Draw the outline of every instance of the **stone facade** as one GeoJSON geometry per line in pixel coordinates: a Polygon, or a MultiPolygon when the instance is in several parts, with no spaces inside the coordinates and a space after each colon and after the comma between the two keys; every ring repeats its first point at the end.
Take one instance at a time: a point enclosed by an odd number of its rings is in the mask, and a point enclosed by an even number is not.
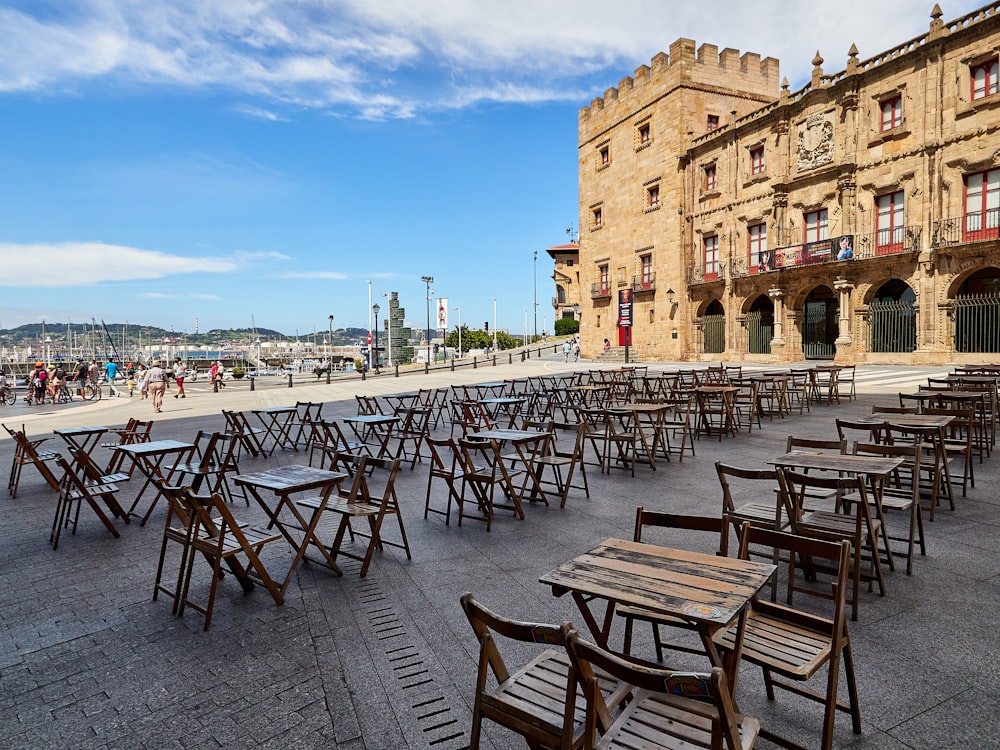
{"type": "Polygon", "coordinates": [[[554,267],[552,278],[554,282],[555,295],[552,299],[554,321],[565,318],[579,319],[582,305],[581,286],[581,274],[579,262],[579,245],[575,242],[546,248],[546,252],[553,259],[554,267]]]}
{"type": "Polygon", "coordinates": [[[634,305],[631,344],[640,356],[659,359],[722,359],[774,362],[814,357],[850,362],[944,363],[990,361],[1000,349],[1000,96],[996,79],[1000,40],[1000,4],[994,3],[947,24],[935,5],[928,34],[862,61],[852,45],[844,71],[828,76],[817,52],[810,83],[795,93],[779,77],[777,60],[681,39],[579,112],[581,332],[585,356],[596,354],[605,338],[624,343],[616,322],[619,291],[630,288],[634,305]]]}

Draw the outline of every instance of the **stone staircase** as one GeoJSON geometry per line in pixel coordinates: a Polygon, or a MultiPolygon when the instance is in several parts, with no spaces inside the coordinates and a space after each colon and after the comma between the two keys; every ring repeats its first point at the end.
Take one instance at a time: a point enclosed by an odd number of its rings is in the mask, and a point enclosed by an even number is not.
{"type": "MultiPolygon", "coordinates": [[[[610,350],[602,352],[592,360],[596,362],[621,363],[625,363],[625,347],[621,346],[613,346],[610,350]]],[[[635,348],[629,347],[629,364],[643,361],[637,354],[635,348]]]]}

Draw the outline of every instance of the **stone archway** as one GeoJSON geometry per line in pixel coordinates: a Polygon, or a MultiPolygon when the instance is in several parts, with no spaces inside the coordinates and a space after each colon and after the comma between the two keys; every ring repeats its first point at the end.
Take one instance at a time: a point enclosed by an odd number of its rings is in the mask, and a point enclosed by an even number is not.
{"type": "Polygon", "coordinates": [[[869,351],[873,353],[909,353],[915,351],[917,324],[916,294],[909,284],[899,278],[892,278],[872,290],[872,298],[868,306],[868,335],[869,351]]]}
{"type": "Polygon", "coordinates": [[[954,280],[949,292],[953,313],[953,338],[955,351],[963,353],[1000,353],[1000,268],[988,267],[977,270],[962,278],[954,280]]]}
{"type": "Polygon", "coordinates": [[[813,288],[805,298],[801,310],[801,335],[803,356],[807,359],[833,359],[836,354],[836,341],[839,335],[840,325],[839,315],[840,309],[838,294],[828,286],[821,285],[813,288]]]}
{"type": "Polygon", "coordinates": [[[771,342],[774,336],[775,312],[773,300],[766,294],[758,294],[751,302],[745,316],[746,342],[746,351],[750,354],[771,354],[771,342]]]}

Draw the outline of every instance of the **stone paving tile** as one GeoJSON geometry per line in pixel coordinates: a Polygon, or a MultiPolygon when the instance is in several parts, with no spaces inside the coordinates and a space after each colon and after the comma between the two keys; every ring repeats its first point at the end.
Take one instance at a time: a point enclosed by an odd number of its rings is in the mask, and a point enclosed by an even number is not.
{"type": "MultiPolygon", "coordinates": [[[[934,370],[866,368],[859,372],[860,400],[773,422],[735,439],[697,441],[695,457],[628,472],[590,469],[591,499],[575,491],[565,509],[528,504],[525,521],[499,512],[489,534],[482,523],[423,517],[427,464],[402,471],[397,485],[414,559],[390,548],[376,554],[367,579],[358,578],[358,563],[345,562],[343,579],[318,565],[303,564],[279,608],[260,590],[246,595],[228,579],[221,581],[211,632],[195,612],[173,618],[168,597],[150,601],[165,509],[159,506],[145,528],[132,522],[114,540],[85,507],[76,535],[65,532],[55,552],[46,543],[53,507],[53,493],[27,468],[17,500],[7,500],[0,544],[0,746],[15,748],[162,748],[259,747],[365,749],[467,747],[477,648],[457,598],[467,589],[510,616],[554,622],[581,619],[569,597],[555,598],[536,581],[540,575],[609,536],[630,537],[636,506],[715,515],[722,506],[713,461],[752,466],[782,452],[787,434],[830,436],[835,416],[868,413],[872,403],[890,403],[902,383],[913,387],[934,370]]],[[[926,526],[929,556],[916,559],[914,574],[889,573],[887,597],[863,592],[859,622],[849,624],[858,663],[864,734],[856,737],[844,716],[837,719],[836,747],[866,748],[988,746],[1000,727],[996,713],[1000,644],[994,616],[1000,608],[998,473],[992,458],[977,467],[977,487],[926,526]]],[[[198,429],[222,429],[221,405],[250,408],[322,398],[326,417],[354,414],[353,392],[385,393],[412,389],[414,380],[388,378],[339,384],[191,396],[183,406],[169,403],[152,435],[189,440],[198,429]]],[[[807,745],[815,745],[820,723],[818,707],[792,695],[765,700],[759,671],[745,666],[740,680],[740,705],[772,728],[807,745]]],[[[133,413],[143,416],[149,404],[117,401],[25,417],[30,435],[70,424],[121,423],[133,413]]],[[[418,376],[428,385],[501,379],[505,373],[562,369],[561,362],[537,361],[520,366],[418,376]]],[[[305,454],[288,451],[243,465],[243,470],[307,461],[305,454]]],[[[509,732],[487,725],[483,747],[523,747],[509,732]]],[[[269,548],[265,562],[282,577],[289,555],[269,548]]],[[[663,542],[698,549],[702,542],[674,533],[663,542]]],[[[638,629],[635,649],[652,653],[648,629],[638,629]]],[[[236,503],[236,515],[260,522],[261,511],[236,503]]],[[[13,446],[0,438],[0,466],[9,466],[13,446]]],[[[122,485],[123,499],[130,502],[140,483],[137,478],[122,485]]],[[[201,597],[208,589],[204,574],[192,585],[201,597]]],[[[517,645],[511,658],[526,658],[531,649],[517,645]]],[[[676,664],[698,669],[698,656],[676,664]]],[[[439,486],[432,495],[440,506],[445,495],[439,486]]]]}

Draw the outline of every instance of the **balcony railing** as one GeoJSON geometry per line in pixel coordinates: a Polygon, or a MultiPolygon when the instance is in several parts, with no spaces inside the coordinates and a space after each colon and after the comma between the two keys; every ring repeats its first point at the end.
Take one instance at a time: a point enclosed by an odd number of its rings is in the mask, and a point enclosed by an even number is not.
{"type": "Polygon", "coordinates": [[[591,299],[611,298],[611,290],[610,286],[599,284],[601,283],[595,283],[591,285],[591,299]]]}
{"type": "Polygon", "coordinates": [[[934,223],[931,241],[931,246],[936,247],[961,245],[997,239],[1000,235],[1000,207],[981,212],[965,214],[961,217],[945,219],[934,223]]]}
{"type": "Polygon", "coordinates": [[[706,270],[704,264],[689,268],[686,275],[688,285],[716,282],[727,277],[727,269],[724,263],[720,263],[716,269],[706,270]]]}
{"type": "Polygon", "coordinates": [[[652,291],[656,289],[655,280],[655,273],[649,273],[645,274],[632,275],[631,288],[634,293],[652,291]]]}

